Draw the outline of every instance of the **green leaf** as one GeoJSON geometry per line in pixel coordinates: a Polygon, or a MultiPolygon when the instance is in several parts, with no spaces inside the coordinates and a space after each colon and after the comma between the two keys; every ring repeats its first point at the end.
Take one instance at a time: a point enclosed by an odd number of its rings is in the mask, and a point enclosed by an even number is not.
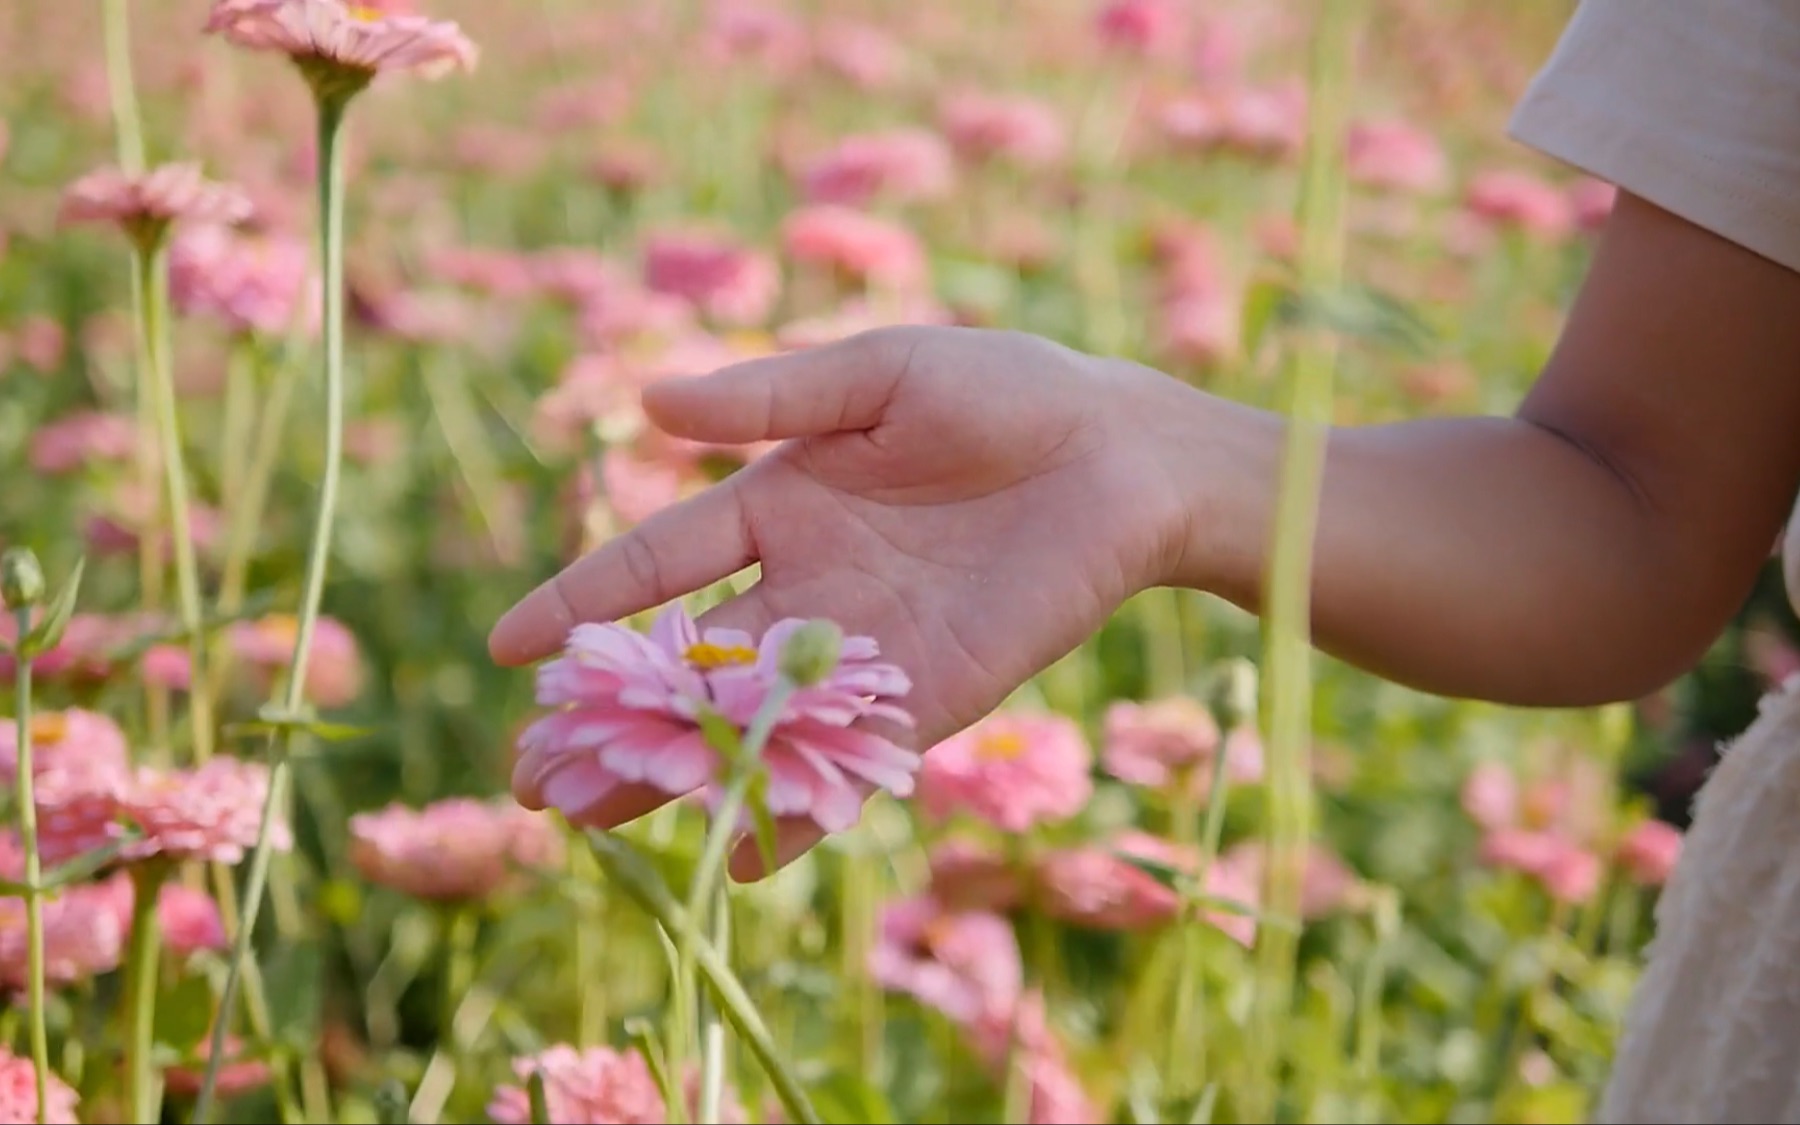
{"type": "Polygon", "coordinates": [[[709,745],[728,761],[735,760],[742,751],[741,733],[736,726],[723,716],[710,708],[702,708],[697,716],[697,722],[704,737],[709,745]]]}
{"type": "Polygon", "coordinates": [[[155,1041],[172,1049],[184,1057],[190,1056],[209,1033],[213,1018],[213,993],[211,984],[204,975],[194,974],[182,978],[171,988],[166,989],[158,999],[154,1020],[155,1041]]]}
{"type": "Polygon", "coordinates": [[[527,1085],[532,1125],[551,1125],[542,1069],[534,1069],[530,1074],[527,1085]]]}
{"type": "Polygon", "coordinates": [[[55,647],[61,640],[74,611],[85,567],[85,555],[77,560],[71,573],[48,606],[42,620],[19,642],[18,653],[26,659],[31,659],[55,647]]]}
{"type": "Polygon", "coordinates": [[[1288,286],[1275,279],[1266,277],[1253,283],[1244,296],[1241,332],[1245,356],[1255,355],[1271,325],[1275,323],[1289,294],[1288,286]]]}
{"type": "Polygon", "coordinates": [[[809,1091],[822,1118],[834,1122],[861,1122],[870,1125],[896,1125],[898,1119],[892,1106],[879,1086],[868,1077],[848,1070],[834,1070],[828,1077],[809,1085],[809,1091]]]}
{"type": "Polygon", "coordinates": [[[228,735],[243,737],[254,735],[269,735],[284,731],[307,734],[327,742],[342,742],[366,737],[374,733],[375,729],[319,720],[310,710],[287,713],[271,705],[260,709],[258,720],[228,725],[225,729],[228,735]]]}
{"type": "Polygon", "coordinates": [[[43,889],[54,889],[86,880],[117,858],[121,851],[139,839],[142,833],[135,828],[131,828],[124,837],[109,841],[100,847],[75,857],[43,874],[43,889]]]}
{"type": "Polygon", "coordinates": [[[274,947],[263,960],[263,974],[274,1038],[293,1044],[297,1050],[311,1050],[319,1028],[323,970],[323,956],[318,944],[307,942],[284,942],[274,947]]]}

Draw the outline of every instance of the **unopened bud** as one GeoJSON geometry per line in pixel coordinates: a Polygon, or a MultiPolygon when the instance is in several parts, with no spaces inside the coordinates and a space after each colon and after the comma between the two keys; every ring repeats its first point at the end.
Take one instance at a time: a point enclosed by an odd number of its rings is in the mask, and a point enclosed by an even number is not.
{"type": "Polygon", "coordinates": [[[807,622],[793,633],[782,648],[779,664],[781,674],[797,686],[804,687],[821,682],[835,670],[840,659],[844,633],[833,621],[816,619],[807,622]]]}
{"type": "Polygon", "coordinates": [[[1228,660],[1222,668],[1215,707],[1220,724],[1227,731],[1254,724],[1257,718],[1259,686],[1257,669],[1251,661],[1241,657],[1228,660]]]}
{"type": "Polygon", "coordinates": [[[6,551],[0,558],[0,597],[8,608],[16,610],[34,607],[42,601],[46,591],[46,584],[41,566],[34,552],[27,548],[15,548],[6,551]]]}

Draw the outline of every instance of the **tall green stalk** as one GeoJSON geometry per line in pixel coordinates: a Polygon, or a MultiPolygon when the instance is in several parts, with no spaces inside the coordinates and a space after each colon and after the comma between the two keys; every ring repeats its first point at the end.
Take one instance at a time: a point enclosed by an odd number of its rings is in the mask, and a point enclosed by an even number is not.
{"type": "Polygon", "coordinates": [[[157,859],[132,868],[133,905],[125,968],[125,1043],[126,1099],[131,1122],[157,1122],[161,1120],[161,1080],[154,1059],[154,1032],[161,936],[156,914],[158,895],[170,869],[157,859]]]}
{"type": "Polygon", "coordinates": [[[155,244],[139,241],[133,248],[137,291],[145,295],[141,307],[141,329],[147,366],[145,371],[160,451],[163,498],[169,517],[167,526],[172,537],[180,618],[187,637],[190,662],[189,707],[194,759],[203,763],[212,756],[214,729],[211,710],[211,685],[205,673],[207,654],[197,561],[193,545],[190,494],[185,467],[175,391],[169,364],[167,281],[160,237],[155,244]]]}
{"type": "MultiPolygon", "coordinates": [[[[32,660],[27,654],[15,652],[15,682],[17,755],[14,794],[24,855],[24,892],[28,945],[27,1010],[39,1125],[45,1122],[49,1068],[45,1005],[45,957],[42,912],[41,871],[34,789],[32,737],[32,660]]],[[[16,636],[23,639],[31,632],[31,611],[29,605],[15,608],[16,636]]]]}
{"type": "Polygon", "coordinates": [[[146,167],[141,123],[138,109],[130,50],[129,0],[105,0],[103,24],[110,101],[115,124],[118,166],[127,174],[138,174],[146,167]]]}
{"type": "MultiPolygon", "coordinates": [[[[1264,658],[1269,693],[1266,699],[1268,781],[1265,792],[1269,833],[1265,901],[1267,911],[1277,919],[1298,918],[1305,850],[1311,833],[1311,607],[1313,547],[1331,411],[1338,339],[1327,327],[1305,323],[1297,331],[1288,367],[1289,420],[1277,505],[1275,536],[1266,587],[1264,658]]],[[[1356,0],[1320,0],[1311,61],[1309,137],[1304,161],[1299,208],[1301,235],[1299,285],[1303,304],[1335,291],[1342,275],[1344,183],[1338,156],[1343,134],[1356,0]]],[[[1246,1120],[1275,1122],[1282,1076],[1286,1024],[1291,1015],[1298,933],[1288,925],[1259,926],[1255,972],[1256,994],[1249,1032],[1249,1079],[1240,1111],[1246,1120]]]]}
{"type": "Polygon", "coordinates": [[[317,97],[322,325],[326,398],[325,457],[316,515],[308,555],[294,651],[279,707],[278,720],[266,743],[269,781],[217,1019],[212,1030],[210,1050],[193,1120],[203,1125],[211,1118],[228,1025],[267,884],[273,851],[273,828],[287,797],[290,746],[305,700],[306,673],[329,560],[342,456],[345,403],[343,360],[343,159],[339,141],[346,106],[354,91],[317,97]]]}

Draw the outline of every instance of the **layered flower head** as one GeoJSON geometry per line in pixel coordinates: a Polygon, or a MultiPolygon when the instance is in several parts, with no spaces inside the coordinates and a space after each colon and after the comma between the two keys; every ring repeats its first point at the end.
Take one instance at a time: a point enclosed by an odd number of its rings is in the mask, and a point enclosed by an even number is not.
{"type": "MultiPolygon", "coordinates": [[[[128,782],[127,749],[124,734],[114,721],[99,713],[73,708],[62,711],[45,711],[33,716],[29,729],[33,753],[34,799],[39,821],[39,850],[45,864],[57,865],[107,844],[117,833],[118,794],[128,782]]],[[[16,721],[0,721],[0,781],[10,788],[17,776],[19,731],[16,721]]]]}
{"type": "Polygon", "coordinates": [[[1092,794],[1091,752],[1078,724],[1056,714],[998,713],[941,742],[927,757],[919,788],[924,809],[939,819],[962,811],[1008,832],[1023,832],[1037,824],[1065,819],[1080,811],[1092,794]]]}
{"type": "Polygon", "coordinates": [[[244,221],[253,212],[249,198],[237,187],[208,180],[196,163],[171,163],[134,175],[112,167],[102,167],[79,178],[64,190],[58,220],[65,224],[92,223],[117,225],[141,245],[155,245],[176,221],[232,225],[244,221]]]}
{"type": "MultiPolygon", "coordinates": [[[[125,854],[134,860],[158,855],[173,859],[193,859],[231,864],[239,863],[257,840],[261,810],[270,780],[267,766],[220,756],[190,770],[141,770],[118,794],[118,809],[140,827],[144,835],[128,847],[125,854]]],[[[291,848],[291,835],[286,823],[277,823],[273,833],[276,847],[291,848]]]]}
{"type": "Polygon", "coordinates": [[[380,73],[407,72],[430,78],[476,66],[478,50],[454,22],[383,10],[382,6],[352,5],[336,0],[217,0],[205,27],[206,32],[220,34],[239,47],[284,53],[292,58],[320,97],[354,94],[380,73]]]}
{"type": "Polygon", "coordinates": [[[434,900],[481,899],[503,888],[518,870],[550,867],[561,858],[561,842],[550,820],[513,805],[454,797],[417,810],[396,804],[379,811],[356,814],[351,819],[352,859],[365,878],[416,897],[434,900]]]}
{"type": "MultiPolygon", "coordinates": [[[[13,1055],[10,1050],[0,1047],[0,1123],[16,1123],[26,1125],[40,1120],[34,1070],[31,1060],[13,1055]]],[[[52,1072],[47,1083],[43,1120],[53,1125],[76,1125],[78,1096],[74,1089],[52,1072]]]]}
{"type": "MultiPolygon", "coordinates": [[[[130,894],[129,882],[122,876],[106,883],[71,886],[45,899],[43,907],[45,978],[53,987],[79,983],[113,970],[120,964],[126,936],[130,894]]],[[[25,905],[21,898],[0,898],[0,984],[17,989],[27,984],[28,942],[25,905]]],[[[10,878],[22,873],[22,863],[8,874],[10,878]]]]}
{"type": "MultiPolygon", "coordinates": [[[[770,628],[760,642],[740,630],[700,629],[679,604],[664,610],[646,636],[615,624],[582,624],[573,629],[563,656],[544,665],[538,674],[538,702],[559,710],[538,720],[523,734],[512,783],[518,800],[528,808],[556,807],[575,822],[597,817],[611,798],[634,786],[677,796],[705,786],[716,798],[724,764],[701,730],[702,717],[712,713],[743,731],[759,712],[779,680],[782,649],[805,622],[789,618],[770,628]]],[[[864,798],[877,787],[904,798],[912,792],[919,754],[857,725],[867,718],[909,727],[912,718],[892,702],[911,690],[904,671],[877,660],[878,646],[870,637],[844,637],[837,667],[820,682],[796,689],[780,711],[761,757],[768,771],[767,802],[771,815],[809,818],[828,833],[856,824],[864,798]]]]}
{"type": "Polygon", "coordinates": [[[524,1085],[533,1073],[542,1073],[548,1119],[573,1125],[657,1125],[666,1120],[666,1108],[658,1086],[644,1058],[635,1049],[621,1052],[605,1047],[581,1049],[566,1045],[555,1045],[534,1056],[515,1060],[514,1069],[522,1084],[497,1088],[487,1108],[488,1116],[501,1125],[526,1125],[531,1119],[529,1095],[524,1085]]]}
{"type": "Polygon", "coordinates": [[[1000,915],[984,911],[950,911],[931,896],[898,900],[887,905],[880,915],[877,941],[869,956],[868,972],[883,987],[904,993],[962,1023],[1013,1010],[1023,988],[1022,961],[1011,925],[1000,915]]]}

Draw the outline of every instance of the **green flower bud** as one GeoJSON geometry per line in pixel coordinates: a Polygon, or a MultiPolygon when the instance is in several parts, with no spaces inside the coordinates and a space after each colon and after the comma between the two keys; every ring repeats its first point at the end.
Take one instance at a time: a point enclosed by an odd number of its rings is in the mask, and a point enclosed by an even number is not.
{"type": "Polygon", "coordinates": [[[844,633],[841,628],[830,620],[814,619],[797,629],[782,648],[779,664],[781,674],[797,686],[804,687],[821,682],[835,670],[840,658],[844,633]]]}
{"type": "Polygon", "coordinates": [[[0,558],[0,597],[9,609],[17,610],[34,607],[42,602],[46,592],[46,582],[39,560],[29,548],[14,548],[6,551],[0,558]]]}
{"type": "Polygon", "coordinates": [[[1251,661],[1243,658],[1235,658],[1226,662],[1221,672],[1215,705],[1215,711],[1222,727],[1229,730],[1257,723],[1259,685],[1257,669],[1251,661]]]}

